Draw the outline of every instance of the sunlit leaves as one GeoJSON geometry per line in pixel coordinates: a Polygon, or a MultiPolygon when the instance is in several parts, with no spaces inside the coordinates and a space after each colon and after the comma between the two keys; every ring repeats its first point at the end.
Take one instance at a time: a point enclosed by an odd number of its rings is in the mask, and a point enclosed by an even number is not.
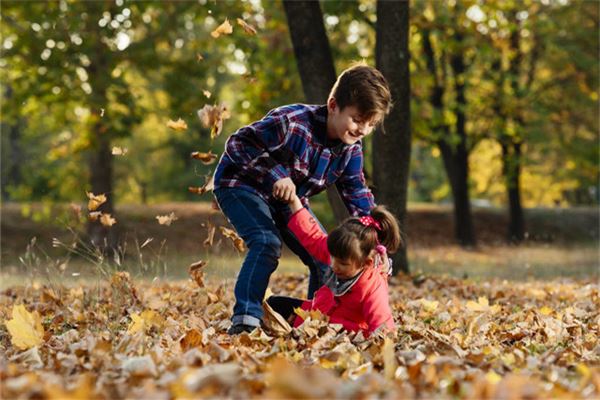
{"type": "Polygon", "coordinates": [[[221,227],[219,228],[223,236],[224,236],[232,241],[233,244],[236,249],[241,252],[245,251],[245,247],[243,239],[233,230],[225,227],[221,227]]]}
{"type": "Polygon", "coordinates": [[[172,129],[176,131],[183,131],[189,128],[187,124],[183,119],[179,118],[177,121],[169,120],[167,123],[167,127],[172,129]]]}
{"type": "Polygon", "coordinates": [[[109,227],[113,225],[117,222],[115,218],[112,217],[110,213],[102,213],[102,214],[99,219],[102,225],[109,227]]]}
{"type": "Polygon", "coordinates": [[[12,319],[6,321],[5,324],[10,335],[13,345],[20,349],[25,350],[39,345],[43,343],[44,331],[39,313],[36,311],[29,313],[23,304],[18,305],[14,304],[12,310],[12,319]]]}
{"type": "Polygon", "coordinates": [[[228,19],[224,19],[226,20],[213,31],[212,30],[211,35],[213,38],[217,38],[223,35],[228,35],[232,33],[233,32],[233,28],[229,22],[228,19]]]}
{"type": "Polygon", "coordinates": [[[121,156],[123,156],[127,154],[128,153],[128,149],[115,146],[113,146],[112,151],[112,155],[121,156]]]}

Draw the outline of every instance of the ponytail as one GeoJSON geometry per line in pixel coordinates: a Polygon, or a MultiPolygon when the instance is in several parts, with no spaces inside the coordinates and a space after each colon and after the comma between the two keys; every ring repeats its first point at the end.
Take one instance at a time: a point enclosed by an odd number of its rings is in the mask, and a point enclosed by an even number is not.
{"type": "Polygon", "coordinates": [[[402,243],[401,238],[399,225],[397,220],[393,214],[383,205],[379,205],[372,209],[371,214],[374,220],[378,222],[381,228],[376,230],[379,242],[386,247],[389,253],[395,253],[402,243]]]}

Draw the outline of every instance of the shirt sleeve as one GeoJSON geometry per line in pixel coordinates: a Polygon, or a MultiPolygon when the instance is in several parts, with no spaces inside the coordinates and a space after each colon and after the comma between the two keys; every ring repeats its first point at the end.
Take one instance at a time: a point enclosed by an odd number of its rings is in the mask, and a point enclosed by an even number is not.
{"type": "Polygon", "coordinates": [[[310,255],[319,261],[327,264],[331,263],[329,251],[327,247],[327,234],[323,232],[316,220],[307,209],[303,208],[292,215],[288,223],[288,227],[300,242],[305,249],[310,253],[310,255]]]}
{"type": "Polygon", "coordinates": [[[362,215],[368,215],[375,206],[374,198],[365,181],[363,170],[363,162],[362,145],[353,146],[351,157],[343,173],[336,183],[342,198],[351,215],[355,216],[362,215]]]}
{"type": "Polygon", "coordinates": [[[288,130],[288,121],[285,115],[268,114],[261,120],[239,129],[228,141],[226,148],[227,155],[237,166],[242,174],[254,178],[261,177],[269,188],[277,181],[290,176],[290,170],[283,165],[282,160],[290,157],[291,150],[286,148],[286,143],[289,137],[288,130]]]}
{"type": "Polygon", "coordinates": [[[363,314],[369,327],[368,330],[370,334],[382,326],[386,329],[393,330],[395,327],[391,310],[389,303],[389,295],[387,283],[382,277],[377,274],[377,283],[374,288],[364,300],[363,303],[363,314]]]}

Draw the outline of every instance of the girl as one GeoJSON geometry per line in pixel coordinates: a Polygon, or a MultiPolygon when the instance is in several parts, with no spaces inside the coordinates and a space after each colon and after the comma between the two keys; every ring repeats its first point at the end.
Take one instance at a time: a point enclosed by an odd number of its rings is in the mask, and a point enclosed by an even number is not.
{"type": "Polygon", "coordinates": [[[363,331],[367,336],[380,328],[393,331],[394,324],[389,302],[387,278],[391,271],[390,261],[387,256],[387,251],[395,252],[400,244],[400,232],[397,220],[384,206],[378,206],[373,209],[370,216],[349,218],[328,235],[324,234],[308,210],[303,207],[298,197],[294,196],[290,205],[293,214],[288,223],[288,227],[312,256],[316,259],[331,266],[333,274],[315,294],[313,300],[304,300],[281,296],[271,296],[267,301],[272,308],[297,327],[304,321],[293,312],[297,306],[305,310],[318,310],[329,317],[330,323],[342,324],[347,331],[363,331]]]}

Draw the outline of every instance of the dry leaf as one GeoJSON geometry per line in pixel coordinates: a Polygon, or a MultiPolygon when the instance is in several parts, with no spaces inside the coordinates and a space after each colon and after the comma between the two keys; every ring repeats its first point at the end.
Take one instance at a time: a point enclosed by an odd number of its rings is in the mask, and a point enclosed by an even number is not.
{"type": "Polygon", "coordinates": [[[190,265],[188,269],[189,274],[193,280],[197,283],[199,287],[205,287],[203,279],[204,274],[202,270],[208,263],[207,261],[201,260],[190,265]]]}
{"type": "Polygon", "coordinates": [[[231,240],[234,246],[238,251],[243,252],[246,250],[243,239],[240,238],[238,234],[234,230],[224,227],[221,226],[220,228],[222,235],[231,240]]]}
{"type": "Polygon", "coordinates": [[[203,95],[208,98],[210,98],[212,94],[211,93],[211,92],[207,90],[203,90],[203,95]]]}
{"type": "Polygon", "coordinates": [[[274,311],[270,305],[265,301],[263,301],[263,322],[265,327],[272,333],[278,336],[284,336],[290,334],[292,329],[288,322],[284,319],[282,315],[274,311]]]}
{"type": "Polygon", "coordinates": [[[91,192],[86,192],[88,199],[89,197],[88,205],[88,209],[89,211],[93,211],[97,210],[98,207],[107,201],[106,195],[104,194],[100,194],[96,195],[91,192]]]}
{"type": "Polygon", "coordinates": [[[202,344],[202,336],[198,330],[194,329],[189,329],[186,333],[180,340],[181,349],[185,352],[194,347],[196,347],[202,344]]]}
{"type": "Polygon", "coordinates": [[[211,140],[220,135],[221,131],[222,131],[223,121],[230,118],[230,113],[225,105],[222,104],[218,106],[214,105],[206,105],[201,109],[197,113],[200,120],[203,126],[211,129],[211,140]]]}
{"type": "Polygon", "coordinates": [[[100,221],[103,226],[107,226],[109,227],[113,225],[117,222],[116,219],[111,216],[111,214],[107,213],[103,213],[100,217],[100,221]]]}
{"type": "Polygon", "coordinates": [[[102,215],[102,212],[96,211],[92,212],[90,212],[88,216],[88,219],[93,222],[98,220],[102,215]]]}
{"type": "Polygon", "coordinates": [[[159,328],[163,326],[164,322],[161,316],[152,310],[146,310],[139,315],[136,313],[131,314],[132,321],[128,328],[127,333],[131,335],[140,332],[145,332],[153,327],[159,328]]]}
{"type": "Polygon", "coordinates": [[[226,20],[213,31],[212,30],[211,35],[213,38],[217,38],[223,35],[227,35],[232,33],[233,29],[231,25],[228,20],[229,19],[224,19],[226,20]]]}
{"type": "Polygon", "coordinates": [[[163,225],[170,226],[173,221],[178,220],[174,212],[169,213],[171,214],[165,215],[159,215],[155,217],[160,225],[163,225]]]}
{"type": "Polygon", "coordinates": [[[116,155],[120,156],[121,155],[125,155],[128,153],[128,149],[115,146],[112,149],[112,155],[116,155]]]}
{"type": "Polygon", "coordinates": [[[167,127],[173,129],[177,131],[182,131],[187,130],[188,126],[186,122],[180,118],[176,121],[170,120],[167,123],[167,127]]]}
{"type": "Polygon", "coordinates": [[[197,61],[199,62],[204,60],[204,57],[199,53],[197,53],[196,56],[197,61]]]}
{"type": "Polygon", "coordinates": [[[200,160],[204,165],[209,165],[215,162],[217,155],[213,154],[211,150],[208,151],[210,152],[192,152],[190,156],[194,159],[200,160]]]}
{"type": "Polygon", "coordinates": [[[11,336],[11,340],[14,346],[22,350],[26,350],[39,345],[43,343],[44,331],[39,313],[35,311],[31,313],[27,311],[24,305],[20,304],[21,305],[13,305],[12,312],[12,319],[5,322],[6,327],[11,336]]]}
{"type": "Polygon", "coordinates": [[[251,25],[246,22],[242,19],[241,18],[237,18],[237,22],[244,30],[247,34],[252,35],[256,35],[257,32],[255,28],[251,25]]]}
{"type": "Polygon", "coordinates": [[[207,231],[208,229],[207,237],[203,243],[204,247],[212,247],[214,239],[214,235],[216,231],[216,226],[214,225],[209,221],[207,224],[207,231]]]}
{"type": "Polygon", "coordinates": [[[201,195],[214,189],[214,182],[212,174],[211,176],[205,178],[206,180],[205,184],[201,187],[188,187],[188,189],[191,193],[195,193],[201,195]]]}

